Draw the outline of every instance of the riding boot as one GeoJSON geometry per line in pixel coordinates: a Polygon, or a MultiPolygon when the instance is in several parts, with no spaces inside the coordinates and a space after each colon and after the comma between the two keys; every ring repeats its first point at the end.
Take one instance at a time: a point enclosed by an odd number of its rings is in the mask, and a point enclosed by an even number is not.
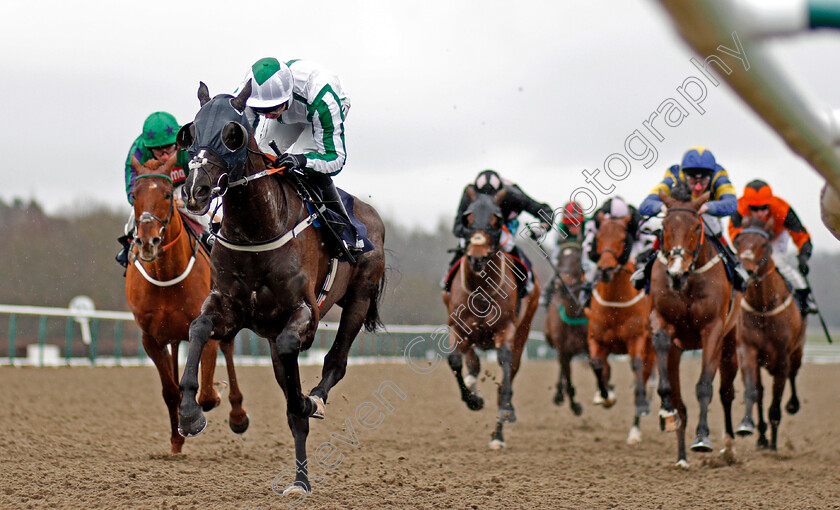
{"type": "Polygon", "coordinates": [[[210,232],[206,231],[200,233],[198,237],[199,242],[205,247],[208,252],[210,252],[215,242],[215,236],[210,232]]]}
{"type": "Polygon", "coordinates": [[[127,268],[129,261],[129,253],[132,242],[131,241],[134,233],[133,230],[126,235],[120,237],[116,240],[123,246],[116,256],[115,259],[122,267],[127,268]]]}
{"type": "Polygon", "coordinates": [[[349,244],[345,243],[346,248],[353,253],[360,253],[364,247],[364,241],[358,238],[358,234],[352,224],[349,215],[331,178],[323,181],[322,193],[325,204],[333,211],[339,214],[343,219],[345,223],[337,229],[339,235],[346,228],[352,229],[354,234],[355,244],[349,244]]]}
{"type": "Polygon", "coordinates": [[[652,252],[644,263],[642,267],[639,268],[632,274],[630,279],[634,287],[638,290],[648,289],[650,284],[650,280],[652,268],[656,260],[656,252],[652,252]]]}
{"type": "Polygon", "coordinates": [[[812,295],[810,288],[805,288],[803,289],[794,289],[794,296],[798,307],[803,316],[814,313],[819,313],[812,295]]]}
{"type": "Polygon", "coordinates": [[[447,293],[451,291],[452,278],[453,274],[453,269],[456,264],[463,256],[465,252],[462,247],[458,247],[449,251],[453,253],[453,257],[448,267],[447,273],[444,276],[440,284],[442,289],[447,293]]]}
{"type": "Polygon", "coordinates": [[[584,307],[589,307],[594,287],[594,283],[587,281],[583,283],[583,284],[578,296],[578,302],[584,307]]]}

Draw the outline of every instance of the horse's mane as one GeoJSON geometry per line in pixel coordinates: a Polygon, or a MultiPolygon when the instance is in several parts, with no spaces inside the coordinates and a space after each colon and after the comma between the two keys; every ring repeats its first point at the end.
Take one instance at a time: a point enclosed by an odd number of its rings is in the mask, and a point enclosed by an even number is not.
{"type": "Polygon", "coordinates": [[[670,196],[677,201],[686,203],[692,201],[692,197],[691,190],[686,181],[679,181],[671,190],[670,196]]]}

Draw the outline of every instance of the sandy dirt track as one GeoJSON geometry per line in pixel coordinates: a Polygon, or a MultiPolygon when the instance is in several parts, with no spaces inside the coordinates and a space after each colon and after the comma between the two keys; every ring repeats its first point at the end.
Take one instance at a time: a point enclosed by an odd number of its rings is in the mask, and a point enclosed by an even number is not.
{"type": "MultiPolygon", "coordinates": [[[[801,411],[793,417],[784,413],[777,455],[755,449],[755,438],[737,439],[738,464],[726,467],[715,455],[689,454],[690,470],[675,469],[676,442],[672,434],[659,433],[655,415],[642,420],[643,444],[634,447],[624,444],[631,420],[631,378],[627,362],[613,362],[618,405],[608,411],[591,405],[595,378],[584,362],[574,362],[574,380],[585,411],[581,418],[550,403],[557,374],[557,363],[527,362],[514,383],[514,401],[519,421],[506,427],[507,450],[491,452],[487,447],[496,412],[494,382],[488,377],[479,386],[488,404],[482,412],[470,412],[461,401],[445,360],[431,375],[418,375],[406,365],[352,366],[327,403],[327,421],[312,423],[309,444],[310,459],[318,446],[330,442],[336,449],[328,462],[342,462],[328,472],[315,465],[312,474],[323,479],[297,508],[622,508],[792,508],[840,508],[840,365],[804,365],[800,380],[801,411]],[[394,407],[374,430],[361,428],[354,413],[384,381],[393,381],[406,395],[405,401],[383,391],[394,407]],[[333,437],[351,438],[344,419],[349,419],[357,438],[357,448],[333,437]]],[[[0,432],[0,508],[286,508],[290,501],[272,492],[272,480],[283,470],[293,470],[293,442],[286,423],[284,400],[269,367],[249,367],[238,370],[252,427],[242,436],[235,436],[227,426],[228,401],[206,415],[210,424],[203,434],[186,442],[183,456],[169,455],[168,423],[157,374],[153,368],[114,368],[0,369],[0,432]]],[[[689,442],[692,438],[698,411],[693,389],[700,368],[697,360],[683,360],[683,385],[689,407],[689,442]]],[[[722,413],[716,388],[709,419],[715,448],[721,448],[722,413]]],[[[313,387],[320,373],[319,367],[304,367],[305,389],[313,387]]],[[[740,376],[734,410],[736,427],[743,410],[740,376]]],[[[491,374],[499,375],[498,364],[484,364],[491,374]]],[[[282,487],[292,479],[289,474],[280,479],[282,487]]],[[[215,380],[226,379],[222,366],[215,380]]],[[[659,406],[658,397],[651,403],[655,412],[659,406]]]]}

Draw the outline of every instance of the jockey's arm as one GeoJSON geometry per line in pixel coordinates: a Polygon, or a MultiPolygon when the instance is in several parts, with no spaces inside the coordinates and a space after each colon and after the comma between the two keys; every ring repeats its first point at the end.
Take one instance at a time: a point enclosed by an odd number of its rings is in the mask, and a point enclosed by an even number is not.
{"type": "Polygon", "coordinates": [[[469,206],[470,201],[466,191],[469,186],[464,189],[454,221],[452,233],[455,237],[461,239],[466,237],[466,228],[462,221],[463,215],[469,206]]]}
{"type": "Polygon", "coordinates": [[[344,114],[342,110],[341,101],[329,86],[325,86],[307,109],[312,125],[312,132],[317,151],[302,154],[306,159],[306,168],[312,171],[329,175],[334,175],[341,171],[346,161],[346,154],[344,130],[344,114]]]}
{"type": "Polygon", "coordinates": [[[551,207],[547,204],[538,202],[529,196],[517,185],[508,185],[504,187],[507,191],[505,199],[505,205],[516,211],[520,212],[525,211],[538,220],[547,230],[554,222],[554,213],[551,207]]]}
{"type": "Polygon", "coordinates": [[[783,225],[788,231],[792,240],[798,249],[798,257],[800,265],[806,265],[811,256],[813,250],[813,246],[810,237],[810,235],[802,224],[798,216],[792,208],[788,206],[783,225]]]}

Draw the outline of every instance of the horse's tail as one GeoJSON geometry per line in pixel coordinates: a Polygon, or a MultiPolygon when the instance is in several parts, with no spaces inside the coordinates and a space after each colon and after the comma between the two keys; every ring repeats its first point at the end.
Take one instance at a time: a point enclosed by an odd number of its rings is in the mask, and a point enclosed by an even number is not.
{"type": "Polygon", "coordinates": [[[378,283],[377,282],[373,298],[372,298],[363,324],[366,331],[373,332],[380,329],[384,329],[384,325],[379,315],[379,309],[386,285],[386,271],[382,275],[378,283]]]}

